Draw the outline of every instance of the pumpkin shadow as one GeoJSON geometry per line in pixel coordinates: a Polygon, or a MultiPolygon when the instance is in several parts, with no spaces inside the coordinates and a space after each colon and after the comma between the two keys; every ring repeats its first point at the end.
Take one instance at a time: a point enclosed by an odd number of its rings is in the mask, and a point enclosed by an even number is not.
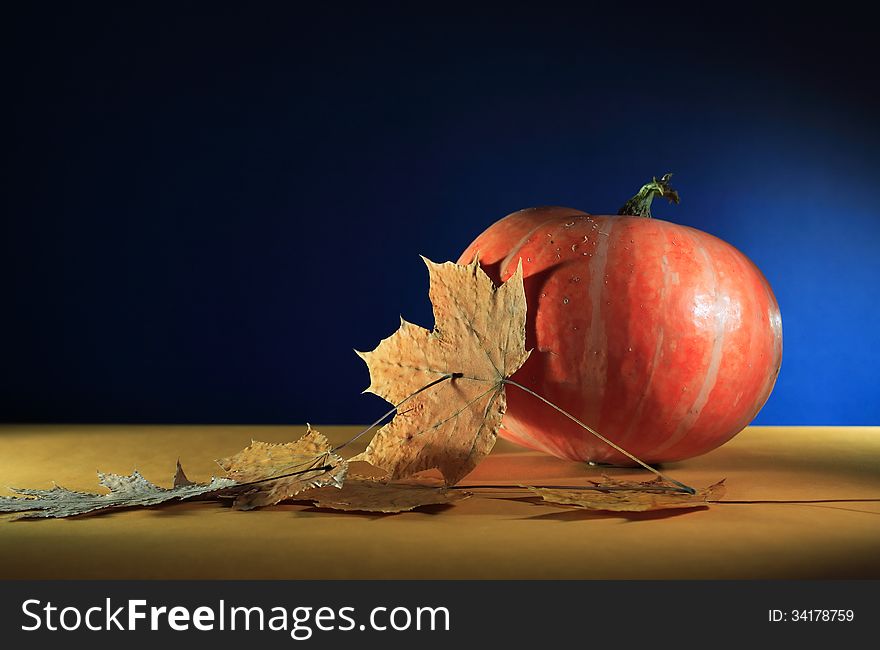
{"type": "Polygon", "coordinates": [[[781,468],[829,478],[840,476],[852,477],[860,476],[870,480],[880,480],[880,466],[875,459],[865,455],[852,454],[840,455],[830,458],[813,454],[799,453],[793,449],[781,459],[779,454],[771,451],[755,450],[731,446],[722,446],[713,453],[698,457],[703,467],[712,470],[735,466],[744,467],[756,473],[777,471],[781,468]]]}

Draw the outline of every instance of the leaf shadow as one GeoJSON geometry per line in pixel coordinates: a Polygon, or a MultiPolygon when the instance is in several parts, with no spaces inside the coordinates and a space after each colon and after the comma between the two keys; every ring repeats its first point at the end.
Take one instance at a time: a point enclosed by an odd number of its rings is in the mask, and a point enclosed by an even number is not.
{"type": "Polygon", "coordinates": [[[565,522],[604,519],[622,519],[624,523],[669,519],[682,516],[691,512],[708,510],[709,506],[700,506],[691,508],[670,508],[646,511],[633,512],[619,511],[604,511],[575,508],[525,517],[526,520],[543,521],[560,521],[565,522]]]}
{"type": "Polygon", "coordinates": [[[143,508],[144,511],[149,512],[152,516],[161,517],[178,517],[190,515],[194,511],[204,508],[209,505],[213,506],[217,509],[227,509],[227,505],[221,502],[206,500],[197,501],[163,504],[152,507],[143,508]]]}
{"type": "Polygon", "coordinates": [[[502,497],[503,500],[525,503],[545,508],[554,508],[554,512],[549,512],[516,518],[520,520],[549,521],[581,521],[601,519],[622,519],[628,522],[633,521],[647,521],[667,519],[677,517],[693,511],[704,511],[709,509],[708,505],[689,508],[668,508],[645,511],[606,511],[575,507],[567,508],[546,502],[539,497],[524,496],[522,497],[502,497]]]}
{"type": "Polygon", "coordinates": [[[69,521],[78,521],[99,518],[112,518],[132,512],[142,512],[154,517],[177,517],[190,515],[194,510],[209,505],[217,505],[217,503],[209,500],[195,500],[186,502],[170,502],[148,506],[133,505],[100,509],[84,513],[59,517],[27,516],[28,512],[36,513],[38,511],[26,511],[19,513],[3,513],[10,515],[9,522],[34,522],[50,520],[69,521]]]}
{"type": "Polygon", "coordinates": [[[299,511],[313,514],[334,514],[346,517],[355,517],[370,520],[379,520],[410,513],[423,514],[435,516],[452,508],[454,504],[433,504],[421,506],[408,510],[397,512],[375,512],[356,510],[342,510],[331,508],[315,506],[305,506],[299,511]]]}

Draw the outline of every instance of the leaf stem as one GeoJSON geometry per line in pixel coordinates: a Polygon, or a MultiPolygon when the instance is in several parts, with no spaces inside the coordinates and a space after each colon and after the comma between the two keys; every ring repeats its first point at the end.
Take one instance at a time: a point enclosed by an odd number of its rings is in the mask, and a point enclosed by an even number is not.
{"type": "MultiPolygon", "coordinates": [[[[367,433],[395,412],[408,401],[420,393],[447,380],[462,377],[462,373],[448,373],[423,386],[408,396],[370,425],[350,439],[311,461],[290,465],[283,469],[290,469],[314,462],[314,460],[323,459],[352,443],[367,433]]],[[[310,467],[300,470],[274,475],[246,483],[240,483],[230,487],[235,489],[308,473],[313,472],[329,471],[335,469],[336,465],[326,463],[317,467],[310,467]]]]}
{"type": "Polygon", "coordinates": [[[678,490],[690,494],[696,494],[695,489],[665,475],[625,450],[571,414],[534,391],[526,387],[511,379],[504,379],[503,383],[514,386],[538,399],[554,409],[572,421],[634,462],[666,481],[678,486],[678,490]]]}
{"type": "Polygon", "coordinates": [[[237,483],[226,488],[221,489],[224,490],[230,490],[234,491],[240,488],[263,483],[289,477],[295,476],[312,472],[320,472],[329,471],[335,469],[336,465],[325,464],[317,467],[310,467],[305,469],[268,477],[244,483],[237,483]]]}
{"type": "Polygon", "coordinates": [[[360,438],[397,411],[402,406],[412,398],[426,390],[447,380],[462,377],[462,373],[448,373],[423,386],[405,398],[394,406],[374,422],[358,433],[354,437],[332,449],[331,452],[337,452],[360,438]]]}

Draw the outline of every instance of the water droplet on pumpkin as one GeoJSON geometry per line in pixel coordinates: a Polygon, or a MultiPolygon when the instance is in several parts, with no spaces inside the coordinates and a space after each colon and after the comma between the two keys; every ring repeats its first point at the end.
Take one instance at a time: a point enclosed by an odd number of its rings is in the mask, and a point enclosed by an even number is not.
{"type": "Polygon", "coordinates": [[[580,277],[578,276],[576,276],[572,278],[573,283],[574,282],[580,282],[580,277]]]}
{"type": "Polygon", "coordinates": [[[542,293],[541,292],[540,297],[544,298],[542,297],[546,297],[546,293],[542,293]]]}
{"type": "Polygon", "coordinates": [[[531,262],[531,260],[532,262],[531,257],[527,257],[527,262],[531,262]]]}
{"type": "Polygon", "coordinates": [[[628,352],[632,352],[633,350],[633,348],[632,347],[628,347],[628,352]]]}
{"type": "Polygon", "coordinates": [[[570,221],[570,222],[565,223],[565,227],[567,228],[572,226],[576,223],[574,221],[570,221]]]}
{"type": "Polygon", "coordinates": [[[566,297],[564,298],[563,299],[563,304],[567,304],[569,303],[569,299],[566,297]]]}
{"type": "Polygon", "coordinates": [[[576,244],[572,244],[571,248],[572,252],[576,252],[577,248],[578,248],[578,244],[574,243],[576,244]]]}

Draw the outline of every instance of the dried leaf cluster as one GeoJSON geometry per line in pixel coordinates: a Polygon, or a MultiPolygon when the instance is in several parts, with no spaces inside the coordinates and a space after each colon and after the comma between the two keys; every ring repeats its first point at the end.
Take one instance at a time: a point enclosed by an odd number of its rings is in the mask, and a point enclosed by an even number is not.
{"type": "Polygon", "coordinates": [[[98,494],[78,492],[57,486],[47,490],[31,489],[13,489],[20,497],[0,497],[0,512],[13,513],[25,513],[24,518],[76,516],[100,510],[139,506],[155,506],[169,501],[190,499],[223,490],[235,484],[233,480],[225,478],[214,478],[206,484],[188,482],[179,463],[172,488],[168,489],[157,486],[146,479],[136,471],[129,476],[98,473],[99,484],[110,491],[105,494],[98,494]]]}
{"type": "MultiPolygon", "coordinates": [[[[525,346],[526,305],[521,266],[500,288],[495,286],[476,261],[466,266],[450,263],[437,264],[425,259],[430,275],[430,295],[436,324],[432,331],[402,320],[399,329],[370,352],[360,353],[371,373],[369,390],[395,405],[395,417],[378,431],[364,452],[346,460],[322,434],[309,427],[305,435],[295,442],[277,444],[255,441],[233,456],[217,461],[226,474],[203,484],[189,482],[179,464],[171,488],[158,487],[135,472],[130,476],[99,474],[99,483],[110,491],[104,495],[76,492],[57,486],[47,490],[15,490],[18,496],[0,498],[0,512],[21,513],[25,517],[63,517],[134,506],[152,506],[179,499],[231,499],[235,509],[248,510],[290,500],[309,502],[320,508],[381,512],[400,512],[432,504],[445,504],[470,496],[469,492],[447,489],[468,474],[493,448],[506,407],[505,382],[529,358],[525,346]],[[386,473],[385,479],[348,474],[350,461],[364,461],[386,473]],[[437,468],[446,482],[441,486],[404,480],[422,471],[437,468]]],[[[721,489],[719,483],[691,496],[663,483],[627,484],[609,479],[591,489],[528,488],[550,503],[605,510],[640,510],[702,506],[721,489]]]]}
{"type": "Polygon", "coordinates": [[[659,478],[644,482],[626,481],[604,476],[602,482],[593,482],[593,487],[550,488],[528,486],[528,489],[548,503],[594,510],[622,512],[638,512],[665,509],[680,509],[706,507],[710,501],[718,500],[724,493],[724,480],[698,490],[693,494],[684,493],[676,486],[659,478]]]}
{"type": "Polygon", "coordinates": [[[272,505],[293,497],[309,489],[327,486],[338,488],[343,486],[348,466],[347,461],[335,453],[325,436],[308,426],[308,431],[303,437],[292,443],[275,444],[256,441],[234,456],[216,462],[227,472],[227,476],[238,484],[235,494],[234,507],[245,510],[272,505]]]}

